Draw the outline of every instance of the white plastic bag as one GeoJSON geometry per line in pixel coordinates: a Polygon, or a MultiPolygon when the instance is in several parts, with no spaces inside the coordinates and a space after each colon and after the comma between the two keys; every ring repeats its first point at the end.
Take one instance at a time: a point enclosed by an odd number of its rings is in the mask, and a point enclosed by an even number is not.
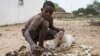
{"type": "Polygon", "coordinates": [[[69,48],[70,48],[73,43],[74,41],[75,43],[75,41],[74,37],[70,34],[68,34],[64,33],[64,35],[63,40],[65,44],[66,42],[65,46],[69,48]]]}
{"type": "Polygon", "coordinates": [[[44,47],[50,49],[55,49],[57,45],[54,40],[48,40],[44,42],[44,47]]]}

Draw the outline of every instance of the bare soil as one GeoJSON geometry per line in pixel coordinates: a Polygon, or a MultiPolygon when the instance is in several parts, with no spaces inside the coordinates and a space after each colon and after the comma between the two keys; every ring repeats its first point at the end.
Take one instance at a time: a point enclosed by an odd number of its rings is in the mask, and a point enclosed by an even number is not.
{"type": "MultiPolygon", "coordinates": [[[[75,38],[76,43],[77,47],[79,45],[85,45],[83,44],[88,45],[89,45],[93,47],[95,49],[96,49],[99,54],[100,54],[99,51],[100,53],[100,42],[99,44],[100,38],[100,26],[91,26],[88,22],[84,21],[69,21],[55,20],[54,22],[55,26],[62,28],[66,29],[65,30],[68,34],[72,34],[75,38]]],[[[24,26],[24,24],[19,24],[17,25],[13,25],[0,27],[0,56],[5,56],[5,52],[6,54],[7,52],[15,50],[20,48],[20,46],[24,45],[29,47],[29,44],[27,43],[22,35],[21,30],[24,26]]]]}

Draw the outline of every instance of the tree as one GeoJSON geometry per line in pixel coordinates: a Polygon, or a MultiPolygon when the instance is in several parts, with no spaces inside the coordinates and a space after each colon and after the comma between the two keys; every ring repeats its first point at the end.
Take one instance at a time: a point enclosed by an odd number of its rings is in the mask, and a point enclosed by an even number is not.
{"type": "Polygon", "coordinates": [[[100,15],[100,2],[99,2],[96,0],[93,2],[93,6],[97,13],[98,12],[100,15]]]}
{"type": "Polygon", "coordinates": [[[67,12],[62,8],[56,3],[55,4],[55,12],[67,12]]]}
{"type": "Polygon", "coordinates": [[[75,16],[78,16],[81,12],[81,14],[85,15],[85,9],[83,8],[79,8],[79,9],[72,12],[75,16]]]}
{"type": "Polygon", "coordinates": [[[78,11],[76,10],[72,12],[76,17],[78,15],[78,11]]]}
{"type": "Polygon", "coordinates": [[[99,15],[98,14],[98,13],[94,8],[93,6],[95,5],[90,4],[90,6],[89,4],[85,10],[85,14],[87,15],[91,14],[95,16],[99,15]]]}
{"type": "Polygon", "coordinates": [[[88,6],[85,8],[80,8],[77,10],[73,11],[74,16],[75,15],[78,15],[80,13],[84,13],[82,14],[87,15],[91,14],[95,16],[98,16],[100,13],[100,2],[99,2],[95,0],[93,3],[93,4],[86,5],[88,6]]]}

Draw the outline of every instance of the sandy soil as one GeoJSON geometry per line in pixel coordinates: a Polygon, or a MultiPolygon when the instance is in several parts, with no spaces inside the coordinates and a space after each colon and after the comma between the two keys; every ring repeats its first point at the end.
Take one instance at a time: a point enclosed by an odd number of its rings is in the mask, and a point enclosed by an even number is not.
{"type": "MultiPolygon", "coordinates": [[[[82,45],[86,44],[84,45],[89,45],[96,49],[100,55],[99,51],[100,53],[100,42],[99,44],[100,37],[99,39],[100,35],[100,26],[90,26],[89,23],[88,23],[85,21],[65,21],[55,20],[55,25],[58,27],[64,28],[68,34],[72,34],[75,38],[76,44],[79,45],[84,44],[82,45]]],[[[24,24],[18,24],[20,25],[16,25],[8,26],[0,27],[0,56],[4,56],[5,54],[6,53],[10,51],[16,50],[17,49],[21,46],[24,45],[29,46],[27,42],[25,40],[21,33],[21,29],[23,28],[24,24]]]]}

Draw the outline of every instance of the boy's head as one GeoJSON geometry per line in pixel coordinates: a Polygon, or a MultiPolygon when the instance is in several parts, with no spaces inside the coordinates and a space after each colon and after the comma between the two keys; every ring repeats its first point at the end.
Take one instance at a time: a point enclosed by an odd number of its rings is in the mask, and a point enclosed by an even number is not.
{"type": "Polygon", "coordinates": [[[51,17],[53,12],[55,8],[55,7],[54,3],[50,1],[46,1],[45,3],[44,1],[43,8],[41,8],[42,15],[46,18],[51,17]]]}

